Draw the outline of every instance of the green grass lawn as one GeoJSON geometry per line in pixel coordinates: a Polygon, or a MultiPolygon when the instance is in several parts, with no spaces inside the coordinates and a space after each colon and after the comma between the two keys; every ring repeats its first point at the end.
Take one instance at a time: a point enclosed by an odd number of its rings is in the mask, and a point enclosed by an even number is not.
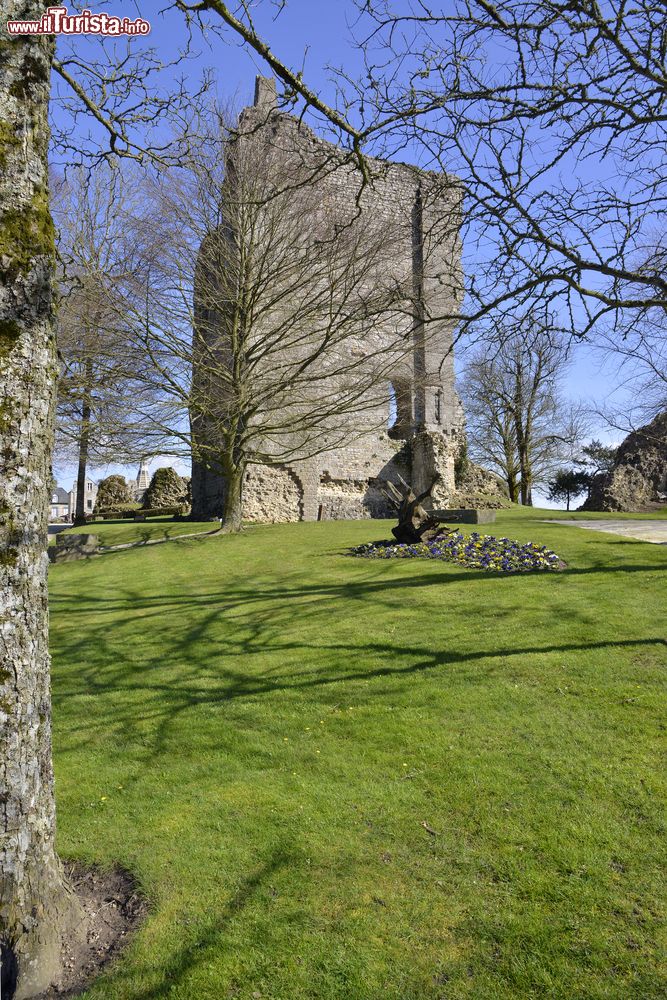
{"type": "Polygon", "coordinates": [[[553,510],[524,508],[516,507],[509,512],[510,517],[519,517],[530,520],[540,519],[577,520],[667,520],[667,504],[651,513],[608,512],[578,511],[553,510]]]}
{"type": "Polygon", "coordinates": [[[65,529],[67,534],[91,533],[98,536],[101,545],[105,546],[177,537],[183,535],[215,531],[220,526],[218,522],[175,521],[172,517],[154,517],[142,522],[135,522],[131,520],[109,520],[91,521],[82,526],[65,529]]]}
{"type": "Polygon", "coordinates": [[[84,995],[99,1000],[379,1000],[665,998],[667,979],[660,937],[664,928],[665,798],[659,752],[664,743],[665,593],[666,547],[538,522],[553,511],[508,511],[488,531],[547,544],[569,563],[564,573],[500,576],[427,561],[366,561],[347,557],[346,547],[388,535],[389,523],[353,522],[252,527],[240,536],[185,540],[51,567],[54,720],[60,851],[66,857],[131,868],[151,901],[150,916],[121,960],[84,995]]]}

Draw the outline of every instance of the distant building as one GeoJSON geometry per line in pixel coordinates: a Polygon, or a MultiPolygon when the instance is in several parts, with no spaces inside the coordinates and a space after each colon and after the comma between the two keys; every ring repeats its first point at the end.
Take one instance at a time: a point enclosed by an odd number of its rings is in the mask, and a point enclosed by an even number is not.
{"type": "Polygon", "coordinates": [[[49,521],[55,521],[69,517],[70,509],[69,494],[63,489],[56,486],[53,491],[50,498],[49,521]]]}
{"type": "MultiPolygon", "coordinates": [[[[97,484],[90,479],[86,479],[85,484],[85,488],[84,511],[86,515],[92,515],[94,508],[98,490],[97,484]]],[[[77,483],[75,482],[69,494],[69,515],[72,520],[76,514],[77,491],[77,483]]]]}
{"type": "MultiPolygon", "coordinates": [[[[77,490],[77,484],[75,481],[69,494],[59,488],[54,490],[50,514],[52,518],[67,517],[73,520],[76,512],[77,490]],[[54,499],[56,492],[61,496],[58,506],[54,499]],[[56,507],[62,508],[61,513],[55,514],[56,507]]],[[[147,461],[142,459],[136,480],[129,480],[128,485],[136,501],[141,502],[150,483],[151,477],[147,461]]],[[[85,486],[84,513],[89,516],[93,514],[99,486],[91,479],[86,478],[85,486]]]]}
{"type": "Polygon", "coordinates": [[[135,500],[139,502],[143,501],[144,495],[150,484],[151,476],[149,470],[147,459],[142,459],[137,477],[134,483],[129,483],[130,488],[134,488],[135,500]]]}

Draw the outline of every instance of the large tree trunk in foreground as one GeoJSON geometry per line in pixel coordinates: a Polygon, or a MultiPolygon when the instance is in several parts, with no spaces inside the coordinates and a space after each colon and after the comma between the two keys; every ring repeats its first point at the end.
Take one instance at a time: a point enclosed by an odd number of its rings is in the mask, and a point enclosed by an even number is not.
{"type": "MultiPolygon", "coordinates": [[[[0,940],[3,958],[2,997],[29,998],[47,987],[60,973],[62,935],[75,933],[79,909],[66,885],[54,848],[55,821],[50,726],[46,536],[56,374],[53,310],[54,239],[48,204],[47,171],[49,74],[52,42],[45,38],[0,39],[0,461],[3,467],[0,476],[0,940]]],[[[39,19],[44,5],[18,0],[5,0],[2,17],[39,19]]]]}
{"type": "Polygon", "coordinates": [[[242,493],[245,468],[237,465],[225,465],[225,485],[221,529],[222,533],[235,533],[240,531],[242,527],[242,493]]]}

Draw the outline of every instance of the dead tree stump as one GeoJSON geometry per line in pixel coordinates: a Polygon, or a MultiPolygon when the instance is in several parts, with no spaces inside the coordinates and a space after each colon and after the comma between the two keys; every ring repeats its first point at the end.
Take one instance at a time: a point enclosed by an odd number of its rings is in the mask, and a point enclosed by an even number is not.
{"type": "Polygon", "coordinates": [[[438,537],[450,533],[451,529],[443,528],[441,518],[423,508],[422,503],[430,495],[433,488],[440,477],[436,476],[428,489],[417,497],[411,487],[400,478],[400,488],[390,481],[383,481],[382,490],[397,511],[398,523],[391,531],[398,543],[413,544],[422,542],[427,543],[438,537]]]}

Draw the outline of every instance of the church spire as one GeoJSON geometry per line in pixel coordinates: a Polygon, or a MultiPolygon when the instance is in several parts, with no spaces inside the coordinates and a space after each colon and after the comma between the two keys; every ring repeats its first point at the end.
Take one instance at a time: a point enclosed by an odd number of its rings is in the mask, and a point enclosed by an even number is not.
{"type": "Polygon", "coordinates": [[[142,458],[136,481],[137,492],[142,492],[146,490],[150,483],[150,476],[148,464],[148,459],[142,458]]]}

